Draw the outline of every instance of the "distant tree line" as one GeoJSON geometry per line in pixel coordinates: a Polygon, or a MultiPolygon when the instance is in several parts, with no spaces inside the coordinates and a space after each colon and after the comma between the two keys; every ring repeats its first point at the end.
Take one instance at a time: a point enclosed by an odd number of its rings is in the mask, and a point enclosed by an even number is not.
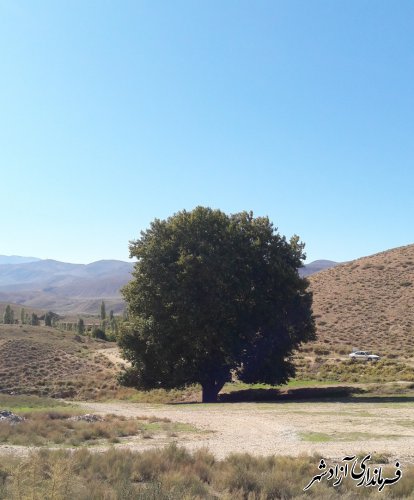
{"type": "MultiPolygon", "coordinates": [[[[24,308],[21,308],[20,313],[20,323],[25,324],[37,326],[40,324],[40,320],[44,320],[46,324],[45,315],[39,317],[36,313],[32,312],[31,314],[27,313],[24,308]]],[[[7,305],[4,312],[3,317],[3,324],[19,324],[19,320],[15,316],[14,310],[12,309],[10,305],[7,305]]],[[[54,315],[58,317],[55,313],[50,312],[49,314],[54,315]]]]}
{"type": "Polygon", "coordinates": [[[77,321],[59,321],[56,326],[60,329],[66,331],[71,331],[75,332],[79,335],[89,335],[94,338],[111,341],[116,341],[119,333],[122,322],[126,319],[126,314],[123,317],[115,315],[113,310],[109,310],[109,315],[106,314],[106,303],[102,299],[98,315],[98,321],[94,321],[91,323],[86,323],[84,318],[80,317],[77,321]]]}
{"type": "Polygon", "coordinates": [[[128,317],[125,313],[123,317],[115,315],[113,310],[109,310],[109,315],[106,314],[106,303],[102,300],[97,319],[92,323],[87,324],[83,318],[79,317],[77,321],[66,321],[58,314],[50,310],[41,316],[34,312],[29,313],[25,308],[20,308],[20,319],[16,318],[15,312],[10,305],[6,306],[3,316],[3,324],[17,324],[37,326],[43,324],[48,327],[57,328],[63,331],[69,331],[77,333],[79,335],[87,335],[104,340],[115,341],[118,336],[122,322],[128,317]]]}

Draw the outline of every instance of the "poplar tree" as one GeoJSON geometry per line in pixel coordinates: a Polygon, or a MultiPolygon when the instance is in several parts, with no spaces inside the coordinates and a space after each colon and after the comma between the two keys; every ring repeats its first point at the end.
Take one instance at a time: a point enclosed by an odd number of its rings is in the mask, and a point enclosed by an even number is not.
{"type": "Polygon", "coordinates": [[[103,322],[106,318],[106,310],[104,301],[102,299],[100,310],[100,317],[103,322]]]}
{"type": "Polygon", "coordinates": [[[6,324],[13,324],[14,322],[14,311],[11,309],[10,305],[7,305],[5,311],[3,315],[3,323],[6,324]]]}
{"type": "Polygon", "coordinates": [[[85,332],[85,327],[84,320],[81,318],[79,318],[77,325],[77,331],[79,335],[83,335],[85,332]]]}

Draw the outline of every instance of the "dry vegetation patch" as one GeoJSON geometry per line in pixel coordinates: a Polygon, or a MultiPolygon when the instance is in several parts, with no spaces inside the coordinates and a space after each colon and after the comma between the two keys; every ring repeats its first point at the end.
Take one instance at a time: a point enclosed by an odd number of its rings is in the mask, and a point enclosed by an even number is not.
{"type": "Polygon", "coordinates": [[[0,443],[4,444],[44,446],[58,444],[65,444],[73,446],[77,446],[86,442],[94,443],[101,439],[110,439],[118,436],[120,432],[128,434],[135,433],[135,428],[117,428],[114,432],[114,424],[119,422],[98,422],[90,423],[82,421],[73,421],[70,415],[58,412],[26,414],[25,420],[19,424],[13,425],[4,422],[0,422],[0,443]]]}
{"type": "Polygon", "coordinates": [[[414,244],[359,259],[313,275],[309,278],[314,296],[313,307],[317,322],[318,342],[323,343],[325,348],[331,350],[339,344],[344,346],[377,351],[382,355],[394,353],[400,356],[408,353],[412,358],[414,350],[414,244]]]}
{"type": "Polygon", "coordinates": [[[97,397],[112,396],[118,391],[119,386],[116,378],[119,368],[100,352],[107,347],[114,347],[113,343],[102,342],[86,337],[79,337],[70,332],[63,332],[53,328],[25,325],[0,325],[0,393],[28,394],[66,398],[93,399],[97,397]]]}
{"type": "Polygon", "coordinates": [[[171,423],[168,419],[134,418],[128,418],[121,416],[107,415],[103,417],[97,417],[78,415],[71,413],[59,411],[50,411],[46,412],[26,413],[24,420],[19,423],[13,424],[6,421],[0,421],[0,444],[7,444],[29,446],[40,446],[63,445],[72,446],[91,445],[120,442],[120,438],[133,436],[150,437],[150,433],[161,432],[177,432],[181,430],[180,425],[171,423]]]}
{"type": "MultiPolygon", "coordinates": [[[[319,456],[303,456],[295,458],[283,456],[256,457],[246,454],[234,454],[223,460],[218,460],[204,449],[191,454],[182,448],[171,446],[165,449],[133,453],[129,451],[111,450],[103,453],[93,454],[83,449],[72,454],[65,452],[44,452],[34,454],[27,459],[0,460],[0,498],[24,498],[96,500],[101,499],[142,499],[163,500],[202,499],[269,500],[287,498],[359,499],[361,491],[364,498],[408,498],[414,494],[414,467],[405,467],[402,480],[379,494],[377,488],[356,488],[355,483],[349,480],[334,488],[327,481],[316,484],[304,495],[303,488],[318,471],[319,456]]],[[[384,466],[384,477],[392,477],[396,467],[384,466]]]]}
{"type": "Polygon", "coordinates": [[[91,413],[85,414],[78,407],[47,398],[38,398],[34,396],[20,396],[0,395],[0,409],[8,408],[4,413],[16,417],[0,419],[0,444],[27,446],[72,446],[91,445],[124,442],[126,438],[134,436],[138,438],[147,439],[160,434],[171,436],[196,431],[195,427],[185,424],[172,422],[169,418],[164,417],[144,416],[135,415],[129,418],[123,415],[104,414],[98,415],[91,413]]]}

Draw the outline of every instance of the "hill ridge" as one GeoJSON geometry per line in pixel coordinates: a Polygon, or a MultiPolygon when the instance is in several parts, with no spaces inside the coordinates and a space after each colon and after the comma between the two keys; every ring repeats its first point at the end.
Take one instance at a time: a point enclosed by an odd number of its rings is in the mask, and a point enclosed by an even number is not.
{"type": "Polygon", "coordinates": [[[384,349],[392,344],[392,336],[398,330],[400,345],[408,347],[414,344],[414,243],[381,252],[372,255],[359,258],[313,275],[308,278],[313,295],[313,308],[317,323],[318,342],[332,341],[347,344],[350,340],[355,346],[362,343],[369,344],[366,348],[384,349]]]}

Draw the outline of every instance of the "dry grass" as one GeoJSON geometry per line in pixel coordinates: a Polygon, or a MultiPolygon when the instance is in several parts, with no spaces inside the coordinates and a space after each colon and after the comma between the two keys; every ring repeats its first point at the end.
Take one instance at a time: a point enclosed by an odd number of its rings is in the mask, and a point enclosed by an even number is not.
{"type": "MultiPolygon", "coordinates": [[[[34,454],[27,459],[0,459],[0,498],[65,499],[91,500],[106,499],[150,499],[157,500],[194,499],[261,500],[299,498],[345,499],[362,498],[411,498],[414,493],[414,470],[412,466],[405,467],[401,481],[387,488],[381,495],[376,488],[356,488],[355,482],[347,481],[336,488],[326,481],[315,485],[304,495],[303,488],[318,471],[319,456],[304,456],[297,458],[279,456],[255,457],[245,454],[232,455],[218,462],[208,451],[201,450],[192,454],[174,445],[162,450],[154,450],[138,453],[127,451],[111,450],[103,453],[93,454],[84,449],[71,454],[67,452],[45,452],[34,454]]],[[[395,470],[393,466],[385,466],[384,476],[392,477],[395,470]]]]}
{"type": "Polygon", "coordinates": [[[412,358],[414,350],[414,244],[353,261],[313,275],[309,278],[314,296],[313,308],[317,319],[318,342],[331,349],[339,344],[344,346],[375,351],[383,355],[390,353],[401,355],[409,353],[412,358]]]}
{"type": "Polygon", "coordinates": [[[21,325],[0,325],[0,392],[6,393],[25,394],[66,398],[94,399],[99,395],[109,397],[115,394],[119,387],[116,379],[118,368],[100,352],[104,348],[115,344],[78,336],[70,332],[62,332],[57,329],[39,326],[21,325]]]}
{"type": "Polygon", "coordinates": [[[136,435],[141,431],[141,422],[120,417],[107,416],[103,421],[91,422],[72,420],[73,413],[61,412],[50,412],[42,413],[25,413],[26,420],[18,424],[12,425],[6,422],[0,422],[0,443],[7,444],[29,446],[40,446],[61,445],[78,446],[84,444],[96,444],[114,440],[121,437],[136,435]]]}
{"type": "Polygon", "coordinates": [[[0,444],[28,446],[53,446],[57,445],[74,446],[116,443],[130,436],[146,439],[157,436],[176,436],[181,433],[192,433],[198,431],[192,425],[173,422],[169,419],[164,417],[144,416],[135,416],[130,418],[120,415],[113,415],[95,416],[96,421],[87,421],[75,417],[85,414],[77,406],[47,398],[39,398],[35,396],[20,396],[0,395],[0,409],[7,409],[24,418],[22,422],[13,425],[6,421],[0,421],[0,444]]]}
{"type": "Polygon", "coordinates": [[[317,341],[304,346],[295,356],[298,378],[324,379],[354,382],[380,382],[397,380],[414,381],[414,244],[356,260],[313,275],[309,277],[314,298],[313,305],[317,328],[317,341]],[[371,351],[381,356],[383,361],[375,366],[367,366],[363,363],[356,366],[351,366],[344,362],[353,348],[371,351]]]}
{"type": "Polygon", "coordinates": [[[73,332],[68,332],[42,326],[18,325],[0,325],[0,394],[20,394],[84,400],[105,399],[116,399],[155,403],[168,402],[187,402],[200,400],[202,388],[195,386],[182,390],[167,391],[162,389],[151,391],[138,391],[120,386],[117,377],[121,369],[120,362],[105,355],[106,349],[112,353],[117,344],[77,335],[73,332]]]}
{"type": "Polygon", "coordinates": [[[168,434],[170,435],[182,432],[192,432],[196,430],[187,424],[172,423],[169,419],[152,417],[146,418],[128,418],[121,416],[107,415],[100,421],[87,422],[87,421],[73,419],[80,411],[53,411],[29,413],[24,414],[26,420],[13,426],[6,422],[0,422],[0,443],[27,446],[46,446],[57,445],[76,446],[115,443],[120,442],[120,438],[135,436],[147,439],[158,433],[168,434]]]}

